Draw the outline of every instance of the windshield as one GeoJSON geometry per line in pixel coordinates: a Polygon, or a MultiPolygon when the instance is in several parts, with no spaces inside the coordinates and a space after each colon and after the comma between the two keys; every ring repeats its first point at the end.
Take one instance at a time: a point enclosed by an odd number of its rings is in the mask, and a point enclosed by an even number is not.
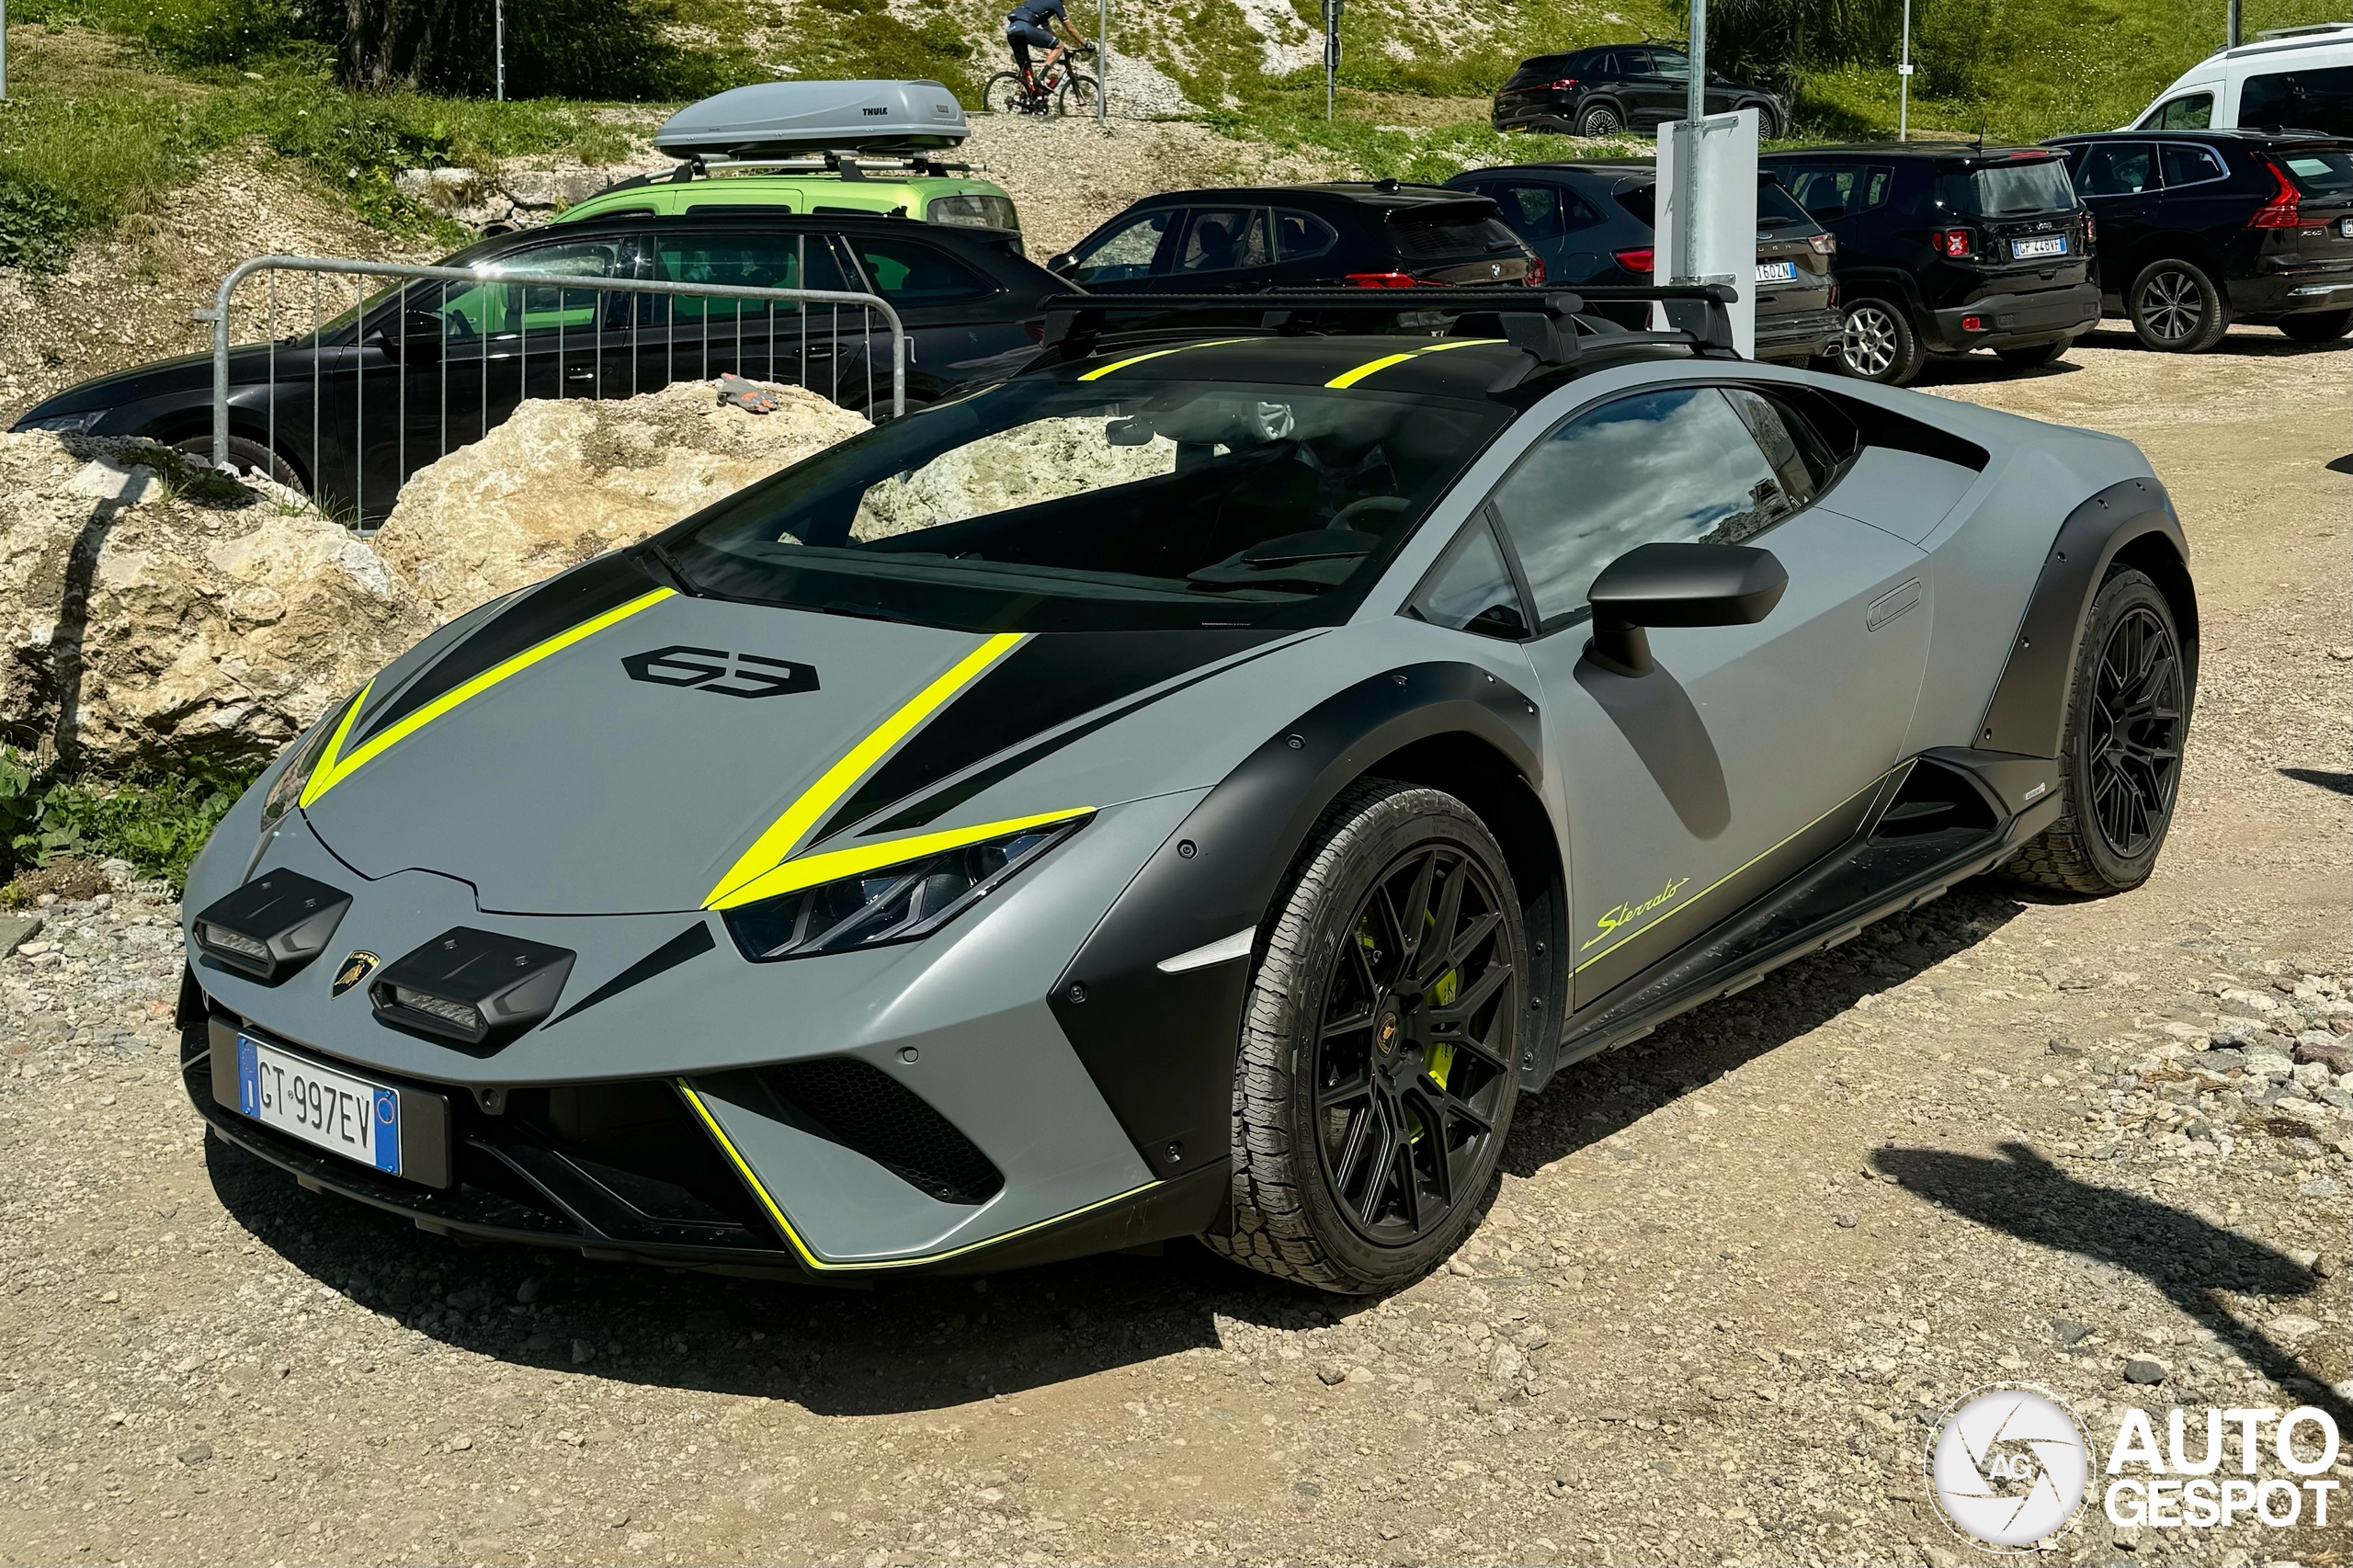
{"type": "Polygon", "coordinates": [[[1958,187],[1962,210],[1989,219],[2070,211],[2077,205],[2063,160],[2051,158],[2035,161],[2000,165],[1977,170],[1965,180],[1950,182],[1958,187]]]}
{"type": "Polygon", "coordinates": [[[1434,502],[1511,416],[1502,406],[1326,388],[1123,379],[1112,385],[1023,378],[891,423],[781,472],[683,523],[658,540],[690,588],[722,597],[989,631],[1331,625],[1343,620],[1434,502]]]}

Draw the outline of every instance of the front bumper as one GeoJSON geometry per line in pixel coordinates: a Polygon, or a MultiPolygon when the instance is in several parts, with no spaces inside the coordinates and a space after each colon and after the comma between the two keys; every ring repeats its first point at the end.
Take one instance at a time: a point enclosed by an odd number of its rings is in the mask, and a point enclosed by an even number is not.
{"type": "Polygon", "coordinates": [[[1755,358],[1759,360],[1805,360],[1827,355],[1836,350],[1841,332],[1841,312],[1834,307],[1822,310],[1759,314],[1756,322],[1755,358]]]}
{"type": "Polygon", "coordinates": [[[1931,319],[1937,347],[1951,352],[2027,347],[2086,333],[2097,324],[2103,312],[2099,286],[2088,282],[2023,294],[1991,295],[1963,305],[1935,311],[1931,319]],[[1972,319],[1981,324],[1973,331],[1963,324],[1972,319]]]}

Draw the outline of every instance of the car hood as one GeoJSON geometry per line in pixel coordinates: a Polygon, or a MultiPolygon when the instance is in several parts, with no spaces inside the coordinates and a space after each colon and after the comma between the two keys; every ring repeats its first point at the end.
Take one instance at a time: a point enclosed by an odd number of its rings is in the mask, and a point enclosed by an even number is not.
{"type": "MultiPolygon", "coordinates": [[[[388,668],[320,732],[326,741],[301,799],[306,820],[333,854],[369,879],[420,869],[468,881],[485,913],[588,915],[689,911],[757,897],[776,866],[855,847],[864,868],[887,863],[897,843],[995,824],[1075,814],[1192,783],[1120,739],[1117,721],[1298,634],[1247,631],[1028,635],[972,632],[676,595],[613,555],[466,618],[388,668]]],[[[1213,778],[1264,735],[1206,737],[1181,770],[1213,778]]]]}
{"type": "MultiPolygon", "coordinates": [[[[63,390],[28,410],[17,424],[19,430],[30,421],[121,407],[149,399],[211,390],[213,356],[206,352],[163,359],[96,377],[63,390]]],[[[234,347],[229,356],[232,386],[267,379],[270,345],[234,347]]],[[[298,351],[290,339],[278,349],[282,357],[298,351]]],[[[298,347],[306,354],[309,348],[307,336],[298,347]]]]}

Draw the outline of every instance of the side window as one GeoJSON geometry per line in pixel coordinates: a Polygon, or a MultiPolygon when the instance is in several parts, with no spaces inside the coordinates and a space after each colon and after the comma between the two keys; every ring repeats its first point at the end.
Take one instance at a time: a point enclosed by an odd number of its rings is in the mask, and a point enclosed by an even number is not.
{"type": "Polygon", "coordinates": [[[1758,536],[1796,508],[1743,419],[1722,390],[1704,386],[1659,389],[1625,397],[1576,415],[1543,438],[1500,485],[1490,502],[1511,540],[1534,597],[1540,627],[1550,630],[1582,615],[1591,582],[1614,558],[1648,542],[1740,543],[1758,536]]]}
{"type": "Polygon", "coordinates": [[[2164,184],[2169,188],[2189,186],[2227,178],[2227,171],[2220,157],[2211,148],[2193,143],[2167,142],[2160,147],[2164,184]]]}
{"type": "Polygon", "coordinates": [[[1165,209],[1146,213],[1076,250],[1069,278],[1080,285],[1140,278],[1151,275],[1154,261],[1172,220],[1179,210],[1165,209]]]}
{"type": "Polygon", "coordinates": [[[1818,221],[1831,221],[1883,206],[1889,199],[1893,182],[1893,168],[1885,165],[1808,165],[1789,171],[1787,183],[1802,207],[1818,221]]]}
{"type": "Polygon", "coordinates": [[[1279,257],[1284,260],[1304,259],[1326,254],[1337,242],[1337,234],[1331,225],[1313,214],[1290,210],[1279,210],[1274,213],[1279,257]]]}
{"type": "Polygon", "coordinates": [[[983,274],[939,248],[917,241],[858,236],[852,240],[852,247],[875,291],[895,306],[915,307],[963,303],[988,299],[1000,291],[998,285],[983,274]]]}
{"type": "MultiPolygon", "coordinates": [[[[439,307],[445,335],[452,340],[527,331],[596,327],[601,301],[618,301],[621,296],[549,286],[491,283],[463,289],[446,297],[439,307]]],[[[483,263],[502,269],[570,277],[622,277],[632,272],[634,245],[626,240],[618,239],[543,246],[483,263]]],[[[420,290],[412,286],[410,299],[420,300],[420,290]]]]}
{"type": "Polygon", "coordinates": [[[2087,198],[2138,194],[2156,187],[2154,148],[2146,142],[2102,142],[2090,144],[2084,153],[2079,179],[2080,192],[2087,198]]]}
{"type": "Polygon", "coordinates": [[[2214,101],[2212,93],[2202,91],[2178,97],[2166,101],[2142,124],[2142,129],[2203,130],[2211,128],[2214,101]]]}
{"type": "Polygon", "coordinates": [[[1179,274],[1203,273],[1265,266],[1272,259],[1265,209],[1196,209],[1182,244],[1175,271],[1179,274]]]}
{"type": "MultiPolygon", "coordinates": [[[[854,288],[844,277],[828,237],[821,233],[781,233],[778,234],[664,234],[654,245],[654,277],[663,280],[690,284],[840,290],[854,288]]],[[[687,296],[664,300],[649,297],[649,308],[656,318],[665,308],[681,321],[733,320],[738,314],[756,319],[773,310],[791,311],[799,307],[726,299],[701,299],[687,296]]]]}
{"type": "Polygon", "coordinates": [[[1689,78],[1689,63],[1688,56],[1678,52],[1664,50],[1654,50],[1650,51],[1652,62],[1652,74],[1664,80],[1674,82],[1688,82],[1689,78]]]}
{"type": "Polygon", "coordinates": [[[2272,127],[2315,131],[2333,136],[2353,135],[2353,65],[2247,76],[2242,85],[2237,122],[2240,127],[2272,127]]]}
{"type": "Polygon", "coordinates": [[[1779,495],[1759,498],[1758,511],[1768,516],[1764,528],[1813,503],[1835,467],[1826,445],[1799,415],[1778,399],[1745,388],[1726,388],[1724,393],[1750,432],[1779,483],[1779,495]]]}
{"type": "Polygon", "coordinates": [[[1519,235],[1531,241],[1557,238],[1564,233],[1559,187],[1539,184],[1482,186],[1479,191],[1495,200],[1506,223],[1519,235]]]}
{"type": "Polygon", "coordinates": [[[1436,566],[1406,609],[1413,617],[1444,628],[1509,639],[1526,637],[1531,628],[1489,517],[1483,513],[1466,527],[1436,566]]]}

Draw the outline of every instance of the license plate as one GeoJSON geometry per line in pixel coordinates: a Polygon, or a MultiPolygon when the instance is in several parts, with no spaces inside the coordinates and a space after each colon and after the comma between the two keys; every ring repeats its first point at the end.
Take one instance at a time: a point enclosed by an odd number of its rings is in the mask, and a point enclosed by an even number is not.
{"type": "Polygon", "coordinates": [[[236,1040],[238,1110],[248,1118],[288,1135],[390,1174],[402,1174],[399,1091],[241,1034],[236,1040]]]}
{"type": "Polygon", "coordinates": [[[1787,260],[1759,262],[1756,264],[1756,281],[1761,283],[1794,280],[1796,274],[1795,262],[1787,260]]]}
{"type": "Polygon", "coordinates": [[[2065,235],[2052,235],[2016,240],[2012,242],[2012,253],[2015,259],[2029,259],[2065,255],[2067,251],[2067,240],[2065,235]]]}

